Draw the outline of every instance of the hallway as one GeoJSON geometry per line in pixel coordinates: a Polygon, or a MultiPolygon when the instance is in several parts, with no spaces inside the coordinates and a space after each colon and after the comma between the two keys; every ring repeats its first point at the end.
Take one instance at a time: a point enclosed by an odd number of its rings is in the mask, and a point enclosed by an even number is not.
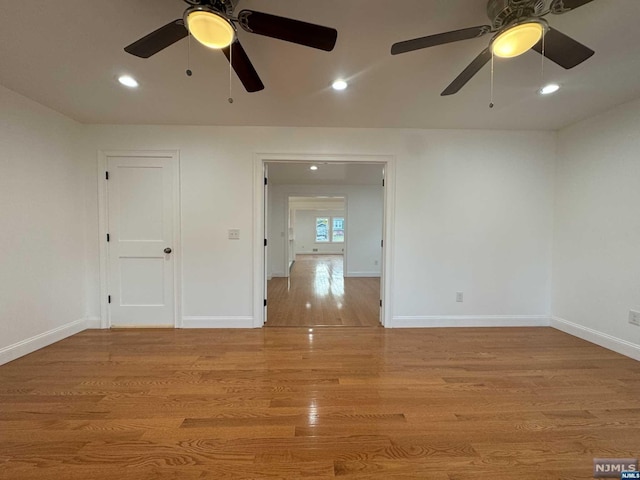
{"type": "Polygon", "coordinates": [[[375,327],[379,325],[380,277],[354,278],[343,278],[343,255],[298,255],[288,278],[274,278],[268,281],[267,327],[287,327],[302,326],[306,327],[327,326],[375,327]]]}

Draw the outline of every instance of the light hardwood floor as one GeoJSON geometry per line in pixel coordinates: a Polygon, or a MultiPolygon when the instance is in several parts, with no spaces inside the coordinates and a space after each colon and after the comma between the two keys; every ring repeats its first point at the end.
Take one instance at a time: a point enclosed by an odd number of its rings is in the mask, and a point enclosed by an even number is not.
{"type": "Polygon", "coordinates": [[[343,255],[298,255],[288,278],[274,278],[268,281],[267,327],[294,326],[359,326],[374,327],[379,326],[380,306],[380,278],[373,278],[343,277],[343,255]]]}
{"type": "Polygon", "coordinates": [[[343,327],[316,329],[311,335],[306,328],[278,328],[251,330],[145,330],[87,331],[0,367],[0,479],[66,480],[325,479],[546,480],[591,479],[593,457],[637,457],[640,452],[640,363],[549,328],[426,329],[418,330],[343,327]]]}

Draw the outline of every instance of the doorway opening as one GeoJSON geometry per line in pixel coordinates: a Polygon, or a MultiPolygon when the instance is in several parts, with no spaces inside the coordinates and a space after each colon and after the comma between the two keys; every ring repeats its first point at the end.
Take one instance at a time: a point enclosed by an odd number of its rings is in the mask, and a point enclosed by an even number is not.
{"type": "Polygon", "coordinates": [[[304,327],[327,326],[364,326],[371,327],[384,325],[385,283],[385,263],[391,261],[385,253],[385,241],[389,230],[388,167],[385,162],[337,161],[320,162],[316,160],[296,161],[270,160],[262,159],[259,166],[265,179],[261,205],[264,237],[263,264],[265,301],[262,318],[265,326],[289,326],[304,327]]]}

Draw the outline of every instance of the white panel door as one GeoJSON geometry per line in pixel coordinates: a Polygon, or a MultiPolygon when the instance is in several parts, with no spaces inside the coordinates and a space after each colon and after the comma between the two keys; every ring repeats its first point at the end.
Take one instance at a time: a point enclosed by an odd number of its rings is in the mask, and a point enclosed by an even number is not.
{"type": "Polygon", "coordinates": [[[107,184],[108,206],[108,288],[110,297],[109,312],[111,326],[175,326],[174,293],[174,211],[177,207],[177,194],[174,190],[175,159],[163,157],[129,157],[109,156],[107,160],[108,179],[107,184]]]}

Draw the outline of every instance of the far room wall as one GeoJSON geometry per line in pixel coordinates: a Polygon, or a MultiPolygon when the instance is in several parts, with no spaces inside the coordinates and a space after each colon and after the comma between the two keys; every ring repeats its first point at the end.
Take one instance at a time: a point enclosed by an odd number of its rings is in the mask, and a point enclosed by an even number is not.
{"type": "MultiPolygon", "coordinates": [[[[384,191],[382,185],[298,185],[276,184],[269,189],[270,215],[269,219],[270,241],[269,256],[272,276],[284,276],[287,263],[285,246],[287,226],[287,200],[289,196],[322,195],[345,197],[346,209],[345,213],[346,223],[346,243],[332,250],[328,246],[305,243],[297,234],[295,241],[296,248],[305,247],[304,253],[312,253],[313,248],[328,252],[333,251],[341,253],[343,246],[347,254],[344,268],[345,276],[381,276],[382,252],[380,242],[382,238],[384,198],[384,191]]],[[[305,232],[310,235],[309,227],[314,228],[308,224],[305,232]]]]}
{"type": "Polygon", "coordinates": [[[296,254],[342,254],[344,251],[345,243],[321,242],[317,242],[315,237],[316,221],[317,217],[324,217],[328,218],[330,223],[333,217],[338,217],[345,218],[345,210],[294,210],[295,223],[293,228],[295,241],[294,245],[296,254]]]}
{"type": "MultiPolygon", "coordinates": [[[[86,185],[95,190],[97,183],[96,152],[100,150],[179,150],[181,167],[183,315],[195,319],[215,318],[240,324],[254,315],[254,274],[262,268],[254,258],[254,230],[257,223],[253,200],[256,193],[255,159],[258,151],[287,154],[388,155],[395,159],[395,211],[391,242],[387,250],[393,261],[393,269],[387,273],[392,280],[392,326],[447,324],[456,325],[465,322],[537,324],[549,316],[555,134],[547,132],[527,132],[322,128],[122,126],[95,125],[87,127],[83,148],[86,185]],[[241,230],[241,240],[229,241],[226,234],[231,227],[241,230]],[[456,291],[465,291],[465,302],[455,302],[456,291]]],[[[96,193],[88,195],[88,237],[95,239],[88,252],[93,264],[88,285],[91,315],[99,315],[99,285],[96,193]]]]}
{"type": "MultiPolygon", "coordinates": [[[[344,254],[345,238],[338,242],[328,241],[317,243],[316,236],[317,218],[327,219],[330,225],[333,218],[343,219],[343,227],[345,227],[346,220],[345,197],[334,197],[322,196],[302,197],[288,196],[288,214],[284,212],[288,219],[288,233],[285,223],[285,234],[280,236],[285,238],[286,256],[288,260],[284,264],[285,269],[293,263],[296,254],[318,253],[323,254],[344,254]]],[[[327,229],[328,240],[330,240],[331,230],[327,229]]],[[[343,228],[343,235],[346,230],[343,228]]]]}

